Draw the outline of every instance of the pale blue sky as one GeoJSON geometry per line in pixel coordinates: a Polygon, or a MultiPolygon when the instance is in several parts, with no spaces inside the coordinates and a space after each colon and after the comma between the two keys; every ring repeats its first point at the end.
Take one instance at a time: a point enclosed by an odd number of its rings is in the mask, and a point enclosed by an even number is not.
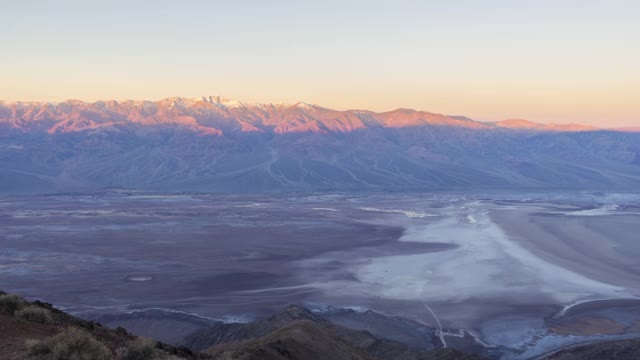
{"type": "Polygon", "coordinates": [[[460,1],[133,1],[70,1],[0,0],[0,70],[0,100],[124,99],[155,99],[172,96],[222,95],[249,101],[306,101],[340,109],[363,108],[378,110],[408,107],[450,114],[461,114],[480,119],[526,118],[543,122],[580,122],[603,126],[640,125],[640,1],[460,1]]]}

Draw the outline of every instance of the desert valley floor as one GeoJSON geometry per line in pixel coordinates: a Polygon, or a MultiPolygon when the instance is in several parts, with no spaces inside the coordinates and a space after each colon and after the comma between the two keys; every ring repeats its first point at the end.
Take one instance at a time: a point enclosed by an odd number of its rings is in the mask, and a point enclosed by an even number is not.
{"type": "Polygon", "coordinates": [[[434,337],[444,345],[506,359],[530,359],[571,344],[640,336],[640,195],[592,193],[515,194],[503,193],[414,193],[264,195],[167,194],[135,191],[115,190],[92,194],[40,195],[7,195],[0,198],[0,289],[35,299],[44,299],[80,317],[95,319],[112,326],[122,325],[137,333],[175,343],[190,332],[213,321],[243,322],[271,313],[293,302],[325,314],[338,323],[395,338],[417,346],[431,347],[434,337]]]}

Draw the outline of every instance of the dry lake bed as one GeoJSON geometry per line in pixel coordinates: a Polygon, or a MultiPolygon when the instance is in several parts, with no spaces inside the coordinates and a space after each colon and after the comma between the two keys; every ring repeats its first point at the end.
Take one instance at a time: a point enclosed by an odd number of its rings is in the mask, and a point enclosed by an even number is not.
{"type": "Polygon", "coordinates": [[[447,346],[481,351],[500,359],[529,359],[571,344],[640,336],[640,198],[635,194],[576,193],[530,194],[413,193],[329,194],[254,196],[199,194],[173,194],[117,190],[99,193],[38,196],[5,196],[0,198],[0,289],[35,299],[43,299],[79,316],[129,328],[141,334],[177,343],[178,337],[212,321],[249,321],[296,302],[356,327],[367,328],[357,322],[370,310],[385,317],[387,322],[431,331],[447,346]],[[173,335],[157,330],[170,323],[173,335]]]}

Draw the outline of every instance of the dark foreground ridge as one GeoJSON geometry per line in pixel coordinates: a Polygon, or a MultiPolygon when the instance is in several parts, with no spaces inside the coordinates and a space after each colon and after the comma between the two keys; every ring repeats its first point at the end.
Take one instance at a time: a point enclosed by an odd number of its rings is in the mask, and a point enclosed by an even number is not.
{"type": "Polygon", "coordinates": [[[285,309],[267,318],[245,324],[216,324],[199,330],[186,337],[184,346],[223,358],[228,355],[232,358],[265,359],[376,359],[383,360],[404,359],[408,360],[419,359],[464,359],[473,360],[483,358],[478,355],[470,355],[451,349],[423,350],[410,347],[400,342],[378,338],[367,331],[355,330],[337,325],[319,316],[300,306],[291,305],[285,309]]]}
{"type": "MultiPolygon", "coordinates": [[[[483,356],[463,353],[453,349],[418,350],[396,341],[377,338],[367,331],[354,330],[334,324],[302,307],[293,305],[265,319],[245,324],[218,324],[200,329],[187,337],[184,342],[185,346],[177,347],[135,336],[122,328],[110,329],[95,322],[82,320],[56,309],[49,304],[38,301],[28,302],[17,296],[0,292],[0,359],[14,360],[21,359],[53,360],[74,359],[124,360],[229,359],[258,360],[304,359],[367,360],[482,360],[483,356]]],[[[587,345],[564,350],[553,355],[548,359],[602,359],[625,360],[640,358],[640,339],[587,345]]]]}
{"type": "Polygon", "coordinates": [[[55,308],[50,304],[39,301],[29,302],[15,295],[11,295],[0,291],[0,360],[32,359],[36,360],[66,360],[70,359],[87,360],[135,360],[156,359],[160,360],[189,359],[215,359],[210,355],[195,353],[185,348],[176,347],[135,336],[123,328],[110,329],[98,323],[77,318],[55,308]]]}

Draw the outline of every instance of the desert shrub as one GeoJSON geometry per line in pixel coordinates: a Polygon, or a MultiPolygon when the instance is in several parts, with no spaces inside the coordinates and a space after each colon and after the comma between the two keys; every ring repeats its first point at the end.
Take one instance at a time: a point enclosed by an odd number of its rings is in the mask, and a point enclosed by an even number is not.
{"type": "Polygon", "coordinates": [[[22,309],[27,306],[27,302],[19,296],[11,294],[4,294],[0,296],[0,310],[12,315],[17,311],[22,309]]]}
{"type": "Polygon", "coordinates": [[[32,339],[28,339],[25,343],[29,355],[44,355],[49,353],[50,351],[44,341],[32,339]]]}
{"type": "Polygon", "coordinates": [[[124,356],[124,360],[149,360],[156,359],[156,355],[155,342],[148,339],[140,338],[136,340],[131,342],[127,348],[126,355],[124,356]]]}
{"type": "Polygon", "coordinates": [[[113,356],[107,347],[97,340],[87,332],[76,328],[70,328],[60,333],[43,340],[30,340],[26,343],[28,354],[32,356],[39,356],[46,355],[46,358],[53,360],[112,360],[113,356]]]}
{"type": "Polygon", "coordinates": [[[14,315],[16,318],[29,321],[43,323],[52,323],[52,318],[51,313],[49,310],[35,306],[28,306],[24,308],[15,312],[14,315]]]}

